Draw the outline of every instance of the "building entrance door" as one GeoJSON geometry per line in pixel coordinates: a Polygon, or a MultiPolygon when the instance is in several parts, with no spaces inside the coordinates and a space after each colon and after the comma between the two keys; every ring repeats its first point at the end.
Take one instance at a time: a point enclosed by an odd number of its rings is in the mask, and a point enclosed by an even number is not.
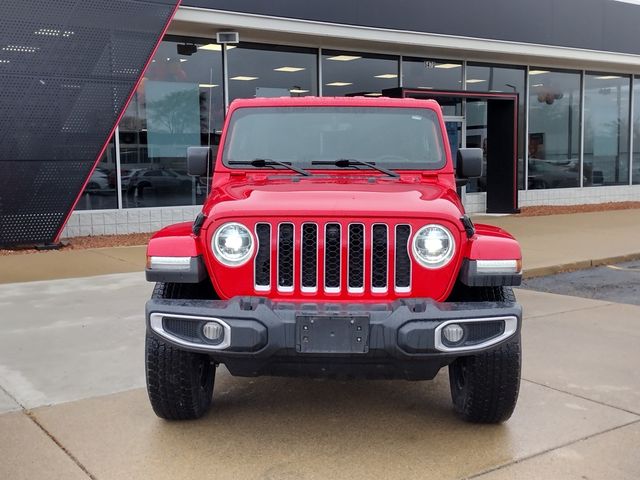
{"type": "MultiPolygon", "coordinates": [[[[482,148],[484,153],[483,177],[472,179],[466,187],[465,192],[486,192],[486,212],[491,213],[518,213],[517,164],[518,141],[517,137],[518,95],[513,93],[454,91],[440,91],[405,88],[383,90],[383,94],[393,97],[428,99],[436,100],[442,107],[454,161],[458,148],[482,148]]],[[[466,193],[462,191],[463,200],[466,193]]]]}

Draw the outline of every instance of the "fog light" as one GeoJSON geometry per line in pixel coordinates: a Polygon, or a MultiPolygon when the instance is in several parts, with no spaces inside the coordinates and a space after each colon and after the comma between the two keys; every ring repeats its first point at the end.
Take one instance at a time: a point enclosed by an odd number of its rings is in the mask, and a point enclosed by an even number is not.
{"type": "Polygon", "coordinates": [[[208,339],[214,341],[221,341],[224,336],[224,330],[221,324],[214,322],[209,322],[203,325],[202,331],[203,335],[208,339]]]}
{"type": "Polygon", "coordinates": [[[443,328],[442,333],[444,337],[449,343],[454,344],[459,342],[463,339],[464,332],[463,328],[457,324],[450,324],[443,328]]]}

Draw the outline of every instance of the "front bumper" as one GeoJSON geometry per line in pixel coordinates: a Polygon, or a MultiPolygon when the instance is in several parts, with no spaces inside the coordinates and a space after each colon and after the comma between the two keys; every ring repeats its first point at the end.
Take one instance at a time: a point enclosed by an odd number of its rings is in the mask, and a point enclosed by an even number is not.
{"type": "MultiPolygon", "coordinates": [[[[439,303],[429,299],[410,299],[378,304],[359,304],[274,302],[261,297],[237,297],[227,301],[152,299],[146,303],[147,331],[185,350],[207,353],[217,362],[226,364],[231,372],[240,375],[279,374],[271,369],[276,363],[288,374],[294,374],[304,366],[314,365],[325,374],[332,364],[340,371],[339,365],[365,365],[387,377],[397,376],[388,372],[382,373],[385,364],[404,364],[419,361],[424,366],[429,360],[432,367],[417,376],[431,378],[442,367],[460,356],[490,350],[519,336],[522,314],[521,306],[515,303],[493,302],[439,303]],[[442,334],[443,327],[451,323],[461,324],[466,332],[463,342],[456,345],[449,344],[442,334]],[[202,325],[212,321],[223,326],[223,338],[214,342],[203,336],[202,325]]],[[[404,372],[401,376],[412,376],[404,372]]]]}

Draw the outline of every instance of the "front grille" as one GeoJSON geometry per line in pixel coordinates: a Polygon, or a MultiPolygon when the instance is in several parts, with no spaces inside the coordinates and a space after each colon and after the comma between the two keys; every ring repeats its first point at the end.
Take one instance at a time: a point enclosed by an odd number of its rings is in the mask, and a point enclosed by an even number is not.
{"type": "Polygon", "coordinates": [[[387,293],[392,290],[398,293],[411,292],[411,259],[409,255],[411,228],[408,224],[389,225],[381,223],[375,224],[330,222],[319,224],[306,222],[301,224],[283,223],[272,226],[266,223],[256,224],[257,249],[254,264],[256,291],[270,291],[272,274],[274,274],[278,292],[292,292],[299,288],[300,292],[311,293],[321,290],[329,294],[337,294],[345,290],[350,294],[360,294],[368,291],[372,293],[387,293]]]}
{"type": "Polygon", "coordinates": [[[309,223],[305,223],[302,228],[301,247],[301,285],[303,291],[309,292],[317,290],[317,263],[318,241],[317,236],[318,228],[316,224],[309,223]]]}
{"type": "Polygon", "coordinates": [[[388,273],[388,241],[387,226],[383,224],[374,224],[372,231],[372,268],[371,283],[373,292],[381,292],[386,291],[387,287],[388,273]]]}
{"type": "Polygon", "coordinates": [[[262,223],[256,225],[256,234],[258,241],[258,247],[255,259],[254,271],[256,288],[259,290],[268,290],[270,286],[271,256],[271,225],[262,223]]]}
{"type": "Polygon", "coordinates": [[[398,291],[406,291],[410,288],[411,274],[411,262],[408,250],[409,240],[411,229],[409,225],[396,225],[395,246],[395,286],[398,291]]]}
{"type": "Polygon", "coordinates": [[[280,224],[278,234],[278,289],[282,291],[293,291],[294,281],[294,224],[286,223],[280,224]]]}
{"type": "Polygon", "coordinates": [[[364,225],[360,224],[351,224],[349,227],[349,235],[348,274],[348,289],[352,292],[360,292],[364,291],[364,264],[365,260],[364,225]]]}
{"type": "Polygon", "coordinates": [[[173,317],[164,317],[162,321],[163,329],[168,332],[182,339],[189,341],[200,341],[200,335],[201,323],[196,321],[173,317]]]}
{"type": "Polygon", "coordinates": [[[330,223],[325,226],[325,245],[324,282],[325,290],[329,292],[337,292],[340,290],[341,282],[341,228],[340,224],[334,223],[330,223]]]}
{"type": "Polygon", "coordinates": [[[495,338],[503,333],[505,328],[505,322],[501,320],[497,321],[473,322],[465,323],[464,325],[466,333],[465,340],[465,345],[472,345],[484,342],[492,338],[495,338]]]}

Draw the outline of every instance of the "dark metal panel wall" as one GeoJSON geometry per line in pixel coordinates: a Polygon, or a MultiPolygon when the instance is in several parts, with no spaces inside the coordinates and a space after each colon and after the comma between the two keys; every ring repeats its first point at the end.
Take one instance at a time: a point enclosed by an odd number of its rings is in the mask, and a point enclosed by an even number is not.
{"type": "Polygon", "coordinates": [[[1,0],[0,11],[0,246],[51,242],[56,238],[94,166],[149,59],[171,18],[179,0],[1,0]]]}
{"type": "Polygon", "coordinates": [[[617,0],[359,0],[346,1],[342,0],[301,1],[295,0],[184,0],[183,5],[231,11],[344,24],[502,40],[636,54],[640,54],[640,44],[637,40],[640,22],[640,5],[617,0]]]}

